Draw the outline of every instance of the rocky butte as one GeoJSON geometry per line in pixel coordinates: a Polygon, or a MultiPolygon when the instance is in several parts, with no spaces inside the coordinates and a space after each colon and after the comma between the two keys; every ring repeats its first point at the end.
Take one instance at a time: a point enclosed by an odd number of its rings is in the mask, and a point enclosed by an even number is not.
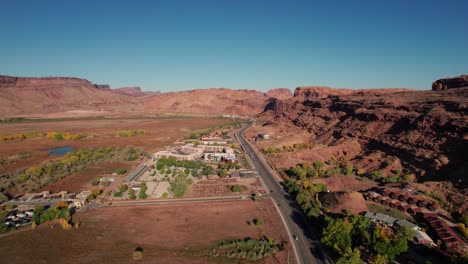
{"type": "Polygon", "coordinates": [[[461,76],[450,78],[440,79],[436,81],[432,84],[432,90],[443,90],[457,88],[461,88],[468,87],[468,75],[461,75],[461,76]]]}

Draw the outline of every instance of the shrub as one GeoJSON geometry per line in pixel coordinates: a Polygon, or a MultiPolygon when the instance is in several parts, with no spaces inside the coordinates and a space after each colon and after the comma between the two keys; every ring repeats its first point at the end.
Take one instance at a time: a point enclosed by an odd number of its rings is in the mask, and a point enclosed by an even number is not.
{"type": "Polygon", "coordinates": [[[94,186],[98,186],[100,182],[100,177],[96,177],[91,181],[91,185],[94,186]]]}
{"type": "Polygon", "coordinates": [[[115,172],[119,175],[122,175],[126,173],[127,171],[124,169],[119,169],[115,172]]]}
{"type": "Polygon", "coordinates": [[[238,185],[232,185],[228,187],[230,188],[229,189],[233,192],[241,192],[241,187],[238,185]]]}
{"type": "Polygon", "coordinates": [[[222,170],[218,170],[218,173],[217,173],[219,177],[223,178],[227,177],[227,171],[223,169],[222,170]]]}
{"type": "Polygon", "coordinates": [[[139,247],[136,247],[134,251],[133,250],[133,254],[132,256],[133,260],[139,260],[143,258],[143,248],[139,247]]]}

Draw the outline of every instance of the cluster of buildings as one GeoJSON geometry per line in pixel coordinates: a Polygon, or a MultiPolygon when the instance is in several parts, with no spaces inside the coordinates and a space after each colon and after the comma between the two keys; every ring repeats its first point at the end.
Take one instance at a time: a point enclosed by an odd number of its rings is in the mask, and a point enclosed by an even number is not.
{"type": "Polygon", "coordinates": [[[214,134],[210,134],[212,135],[203,136],[200,141],[195,144],[191,143],[180,146],[170,148],[166,150],[156,152],[152,156],[155,160],[164,157],[173,157],[179,160],[187,160],[192,161],[196,160],[201,159],[208,163],[212,163],[225,162],[231,163],[236,160],[236,156],[232,147],[227,146],[228,141],[220,135],[214,134]]]}
{"type": "Polygon", "coordinates": [[[52,193],[49,191],[44,191],[37,193],[27,193],[24,195],[15,199],[9,201],[4,204],[7,205],[13,205],[18,207],[18,210],[26,210],[30,208],[34,208],[36,206],[45,206],[45,207],[54,205],[59,202],[64,201],[68,203],[70,208],[76,208],[78,209],[84,206],[88,202],[86,200],[90,193],[90,191],[85,191],[78,193],[70,193],[63,191],[56,193],[52,193]]]}
{"type": "Polygon", "coordinates": [[[22,196],[4,203],[3,205],[11,205],[16,206],[16,210],[11,210],[5,220],[4,225],[11,227],[19,227],[31,224],[32,218],[34,214],[34,208],[38,206],[49,207],[54,205],[62,201],[67,201],[69,208],[73,208],[78,209],[84,206],[87,202],[87,198],[91,191],[85,191],[78,193],[70,193],[63,191],[56,193],[51,193],[49,190],[37,193],[27,193],[22,196]]]}
{"type": "Polygon", "coordinates": [[[435,211],[439,209],[439,205],[422,197],[415,196],[408,193],[397,191],[399,190],[385,189],[381,189],[377,192],[371,191],[364,194],[364,198],[367,200],[371,200],[378,203],[395,208],[401,211],[409,213],[414,215],[418,213],[422,213],[424,209],[435,211]]]}
{"type": "Polygon", "coordinates": [[[415,231],[415,236],[413,242],[416,244],[423,244],[431,246],[437,246],[428,234],[422,231],[420,227],[404,219],[403,220],[389,216],[385,214],[380,213],[366,212],[364,217],[371,219],[371,221],[382,226],[391,227],[403,226],[411,228],[415,231]]]}
{"type": "Polygon", "coordinates": [[[408,226],[416,231],[415,243],[436,246],[431,238],[432,237],[438,238],[445,247],[447,252],[461,252],[461,248],[466,248],[466,244],[462,238],[457,234],[447,221],[441,218],[435,211],[439,211],[439,205],[433,201],[428,200],[423,197],[399,190],[393,189],[379,189],[377,192],[371,191],[364,194],[364,198],[399,210],[414,215],[419,219],[426,224],[426,229],[430,236],[426,233],[422,232],[418,226],[406,221],[402,224],[404,220],[399,220],[384,214],[367,212],[365,216],[369,218],[374,222],[391,227],[395,224],[408,226]]]}
{"type": "Polygon", "coordinates": [[[456,251],[456,249],[461,247],[466,246],[464,242],[454,231],[447,223],[446,221],[440,218],[437,214],[433,213],[423,213],[423,218],[430,228],[430,232],[441,240],[444,245],[448,249],[456,251]]]}

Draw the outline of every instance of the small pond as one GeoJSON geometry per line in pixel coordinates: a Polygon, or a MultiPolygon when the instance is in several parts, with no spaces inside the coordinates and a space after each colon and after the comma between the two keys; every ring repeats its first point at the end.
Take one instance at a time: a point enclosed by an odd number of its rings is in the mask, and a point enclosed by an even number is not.
{"type": "Polygon", "coordinates": [[[61,147],[53,148],[48,150],[50,154],[50,155],[57,156],[61,156],[66,154],[70,152],[74,152],[76,150],[73,147],[69,146],[64,146],[66,147],[61,147]]]}

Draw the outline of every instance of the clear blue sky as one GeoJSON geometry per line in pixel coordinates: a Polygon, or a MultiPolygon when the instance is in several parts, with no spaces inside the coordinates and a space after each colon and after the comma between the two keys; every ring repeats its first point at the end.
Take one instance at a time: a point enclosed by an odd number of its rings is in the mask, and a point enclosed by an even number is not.
{"type": "Polygon", "coordinates": [[[329,1],[217,0],[119,1],[115,0],[37,1],[10,0],[2,2],[0,9],[0,74],[20,76],[74,76],[117,87],[138,85],[147,90],[170,91],[212,87],[245,88],[263,90],[276,87],[292,88],[302,85],[325,85],[344,88],[391,87],[405,87],[428,90],[435,79],[468,73],[468,1],[370,0],[329,1]]]}

